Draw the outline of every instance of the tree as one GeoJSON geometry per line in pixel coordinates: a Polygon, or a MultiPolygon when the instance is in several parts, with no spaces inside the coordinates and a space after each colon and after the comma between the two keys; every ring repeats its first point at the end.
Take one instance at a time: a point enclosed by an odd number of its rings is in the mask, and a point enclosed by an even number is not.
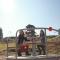
{"type": "Polygon", "coordinates": [[[0,28],[0,39],[4,38],[3,37],[2,28],[0,28]]]}
{"type": "Polygon", "coordinates": [[[59,28],[58,33],[60,36],[60,30],[59,28]]]}
{"type": "Polygon", "coordinates": [[[26,27],[27,29],[30,28],[34,28],[28,31],[32,34],[30,35],[33,36],[35,35],[35,26],[30,24],[29,23],[26,27]]]}

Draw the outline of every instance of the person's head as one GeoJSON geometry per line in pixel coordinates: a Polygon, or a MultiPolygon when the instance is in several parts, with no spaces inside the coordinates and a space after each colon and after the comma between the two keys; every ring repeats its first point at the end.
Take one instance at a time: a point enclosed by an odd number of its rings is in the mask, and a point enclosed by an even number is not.
{"type": "Polygon", "coordinates": [[[24,35],[24,34],[23,30],[20,30],[20,35],[24,35]]]}
{"type": "Polygon", "coordinates": [[[39,32],[44,32],[41,28],[41,31],[39,32]]]}
{"type": "Polygon", "coordinates": [[[44,32],[41,28],[40,35],[44,35],[44,32]]]}

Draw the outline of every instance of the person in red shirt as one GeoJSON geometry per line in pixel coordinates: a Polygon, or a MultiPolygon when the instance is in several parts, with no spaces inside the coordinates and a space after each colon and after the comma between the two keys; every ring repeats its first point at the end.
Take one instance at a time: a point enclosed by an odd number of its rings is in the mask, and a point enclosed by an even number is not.
{"type": "Polygon", "coordinates": [[[21,30],[19,35],[18,38],[18,49],[19,47],[18,52],[18,56],[21,56],[21,52],[25,50],[26,55],[29,55],[28,49],[28,45],[25,45],[24,42],[27,41],[27,37],[24,36],[24,34],[23,30],[21,30]]]}

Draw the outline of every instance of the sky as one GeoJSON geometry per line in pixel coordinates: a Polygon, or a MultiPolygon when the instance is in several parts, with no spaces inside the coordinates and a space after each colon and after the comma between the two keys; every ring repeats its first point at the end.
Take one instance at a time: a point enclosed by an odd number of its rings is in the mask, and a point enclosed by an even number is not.
{"type": "Polygon", "coordinates": [[[15,36],[17,30],[20,29],[24,28],[29,24],[31,24],[37,27],[50,27],[50,26],[56,29],[59,29],[60,27],[60,0],[0,0],[0,29],[1,27],[3,31],[3,35],[4,37],[9,36],[15,36]]]}

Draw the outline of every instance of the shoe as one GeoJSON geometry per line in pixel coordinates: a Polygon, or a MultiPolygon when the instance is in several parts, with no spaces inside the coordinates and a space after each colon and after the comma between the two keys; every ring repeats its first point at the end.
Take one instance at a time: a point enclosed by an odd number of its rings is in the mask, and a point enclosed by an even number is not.
{"type": "Polygon", "coordinates": [[[31,54],[27,53],[26,55],[29,56],[31,54]]]}
{"type": "Polygon", "coordinates": [[[41,53],[38,53],[38,55],[41,55],[41,53]]]}
{"type": "Polygon", "coordinates": [[[19,52],[18,55],[18,56],[22,56],[19,52]]]}

